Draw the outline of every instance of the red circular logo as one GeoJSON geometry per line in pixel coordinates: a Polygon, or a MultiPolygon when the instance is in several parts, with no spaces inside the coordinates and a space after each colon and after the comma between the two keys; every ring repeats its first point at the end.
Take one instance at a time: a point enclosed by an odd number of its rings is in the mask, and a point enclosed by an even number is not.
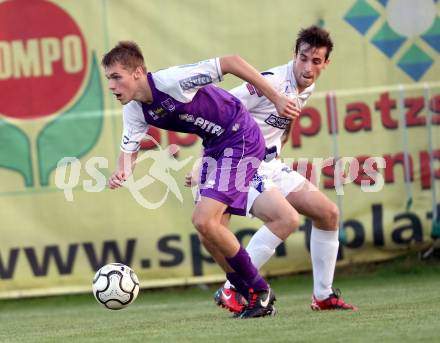
{"type": "Polygon", "coordinates": [[[27,119],[46,116],[58,111],[70,101],[78,91],[84,79],[87,63],[87,53],[85,40],[78,26],[69,14],[57,5],[41,0],[10,0],[0,4],[0,92],[2,99],[0,103],[0,114],[19,119],[27,119]]]}

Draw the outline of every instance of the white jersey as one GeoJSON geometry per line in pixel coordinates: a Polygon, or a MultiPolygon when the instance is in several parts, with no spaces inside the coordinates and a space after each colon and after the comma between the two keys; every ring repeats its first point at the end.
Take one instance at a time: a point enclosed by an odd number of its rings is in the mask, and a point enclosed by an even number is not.
{"type": "MultiPolygon", "coordinates": [[[[279,155],[281,151],[281,139],[283,134],[290,123],[290,119],[279,116],[273,103],[258,91],[255,87],[248,83],[245,83],[229,91],[243,103],[259,126],[263,134],[266,144],[268,148],[275,146],[279,155]]],[[[315,85],[313,84],[307,88],[302,92],[298,94],[296,81],[293,72],[293,62],[291,61],[287,64],[279,66],[262,73],[275,89],[281,93],[297,98],[300,108],[304,107],[307,100],[313,92],[315,85]]]]}

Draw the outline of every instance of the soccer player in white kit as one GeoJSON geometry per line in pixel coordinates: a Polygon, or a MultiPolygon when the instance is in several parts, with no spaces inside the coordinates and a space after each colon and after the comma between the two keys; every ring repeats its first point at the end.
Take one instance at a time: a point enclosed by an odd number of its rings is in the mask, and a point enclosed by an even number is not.
{"type": "MultiPolygon", "coordinates": [[[[255,210],[257,204],[260,209],[265,197],[259,196],[275,185],[281,191],[294,210],[312,219],[312,227],[310,247],[314,281],[311,310],[330,310],[334,309],[355,310],[355,306],[346,303],[340,296],[340,291],[332,288],[334,273],[339,245],[338,236],[339,212],[337,206],[304,177],[276,158],[267,162],[263,161],[258,170],[259,182],[248,194],[248,208],[252,207],[251,212],[261,218],[255,210]]],[[[329,63],[329,58],[333,45],[328,32],[316,26],[300,30],[296,41],[293,61],[262,73],[274,88],[297,99],[299,107],[303,107],[315,88],[315,82],[329,63]]],[[[274,105],[254,87],[247,83],[229,91],[243,103],[259,126],[264,136],[267,151],[272,151],[274,156],[278,156],[281,150],[283,134],[290,128],[291,120],[278,116],[274,105]]],[[[255,266],[260,269],[275,252],[276,247],[294,231],[297,227],[270,228],[264,224],[254,235],[246,248],[255,266]]],[[[237,291],[245,288],[239,277],[224,264],[220,263],[227,273],[228,282],[215,293],[215,302],[235,313],[239,313],[245,305],[244,299],[237,291]]],[[[215,259],[222,258],[207,242],[203,242],[215,259]]],[[[225,217],[224,222],[228,221],[230,217],[225,217]]]]}

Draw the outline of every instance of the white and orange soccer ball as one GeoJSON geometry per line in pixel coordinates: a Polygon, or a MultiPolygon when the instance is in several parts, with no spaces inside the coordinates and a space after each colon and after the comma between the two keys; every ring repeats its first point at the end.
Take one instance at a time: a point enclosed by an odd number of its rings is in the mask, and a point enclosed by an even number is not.
{"type": "Polygon", "coordinates": [[[136,299],[139,291],[139,283],[138,278],[131,268],[121,263],[112,263],[104,266],[97,271],[93,280],[93,293],[97,301],[109,309],[118,310],[126,307],[136,299]]]}

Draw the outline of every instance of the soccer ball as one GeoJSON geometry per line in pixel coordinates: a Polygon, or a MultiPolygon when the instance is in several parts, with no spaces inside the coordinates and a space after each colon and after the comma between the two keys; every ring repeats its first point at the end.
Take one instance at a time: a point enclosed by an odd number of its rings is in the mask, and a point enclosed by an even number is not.
{"type": "Polygon", "coordinates": [[[139,291],[139,283],[138,278],[131,268],[121,263],[112,263],[104,266],[98,270],[93,279],[93,293],[97,301],[109,309],[118,310],[123,308],[135,301],[139,291]]]}

